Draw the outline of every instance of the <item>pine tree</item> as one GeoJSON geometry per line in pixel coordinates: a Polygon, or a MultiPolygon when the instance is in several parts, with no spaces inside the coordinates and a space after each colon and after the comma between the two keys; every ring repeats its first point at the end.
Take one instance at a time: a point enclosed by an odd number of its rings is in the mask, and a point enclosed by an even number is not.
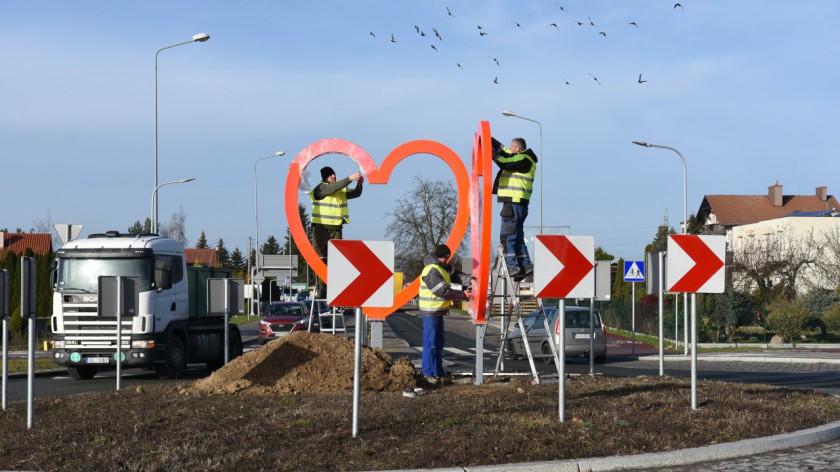
{"type": "Polygon", "coordinates": [[[220,238],[216,247],[217,253],[217,260],[218,264],[222,267],[229,268],[231,263],[230,255],[224,244],[223,238],[220,238]]]}
{"type": "Polygon", "coordinates": [[[230,263],[231,267],[234,271],[241,272],[245,267],[245,261],[243,257],[242,253],[237,246],[230,257],[230,263]]]}
{"type": "Polygon", "coordinates": [[[151,220],[147,217],[142,225],[140,220],[136,220],[128,229],[128,234],[138,235],[143,234],[147,234],[151,232],[151,220]]]}
{"type": "Polygon", "coordinates": [[[261,254],[266,255],[276,255],[280,253],[280,249],[279,244],[275,236],[270,235],[266,241],[263,245],[261,249],[261,254]]]}
{"type": "Polygon", "coordinates": [[[198,240],[196,244],[196,248],[199,249],[208,249],[209,247],[207,240],[206,235],[204,230],[203,229],[198,240]]]}

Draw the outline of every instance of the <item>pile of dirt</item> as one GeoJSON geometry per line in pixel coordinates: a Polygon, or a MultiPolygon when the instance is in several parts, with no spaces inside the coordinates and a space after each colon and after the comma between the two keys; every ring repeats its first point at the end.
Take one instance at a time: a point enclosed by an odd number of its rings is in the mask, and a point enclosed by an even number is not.
{"type": "MultiPolygon", "coordinates": [[[[186,393],[202,393],[264,395],[284,394],[301,392],[312,393],[333,393],[351,391],[353,387],[354,353],[354,344],[348,339],[329,334],[315,334],[303,331],[296,332],[267,344],[233,360],[210,376],[195,382],[188,387],[186,393]]],[[[408,358],[401,358],[396,362],[383,350],[362,347],[362,371],[361,388],[365,390],[384,391],[400,391],[417,386],[420,376],[408,358]]]]}

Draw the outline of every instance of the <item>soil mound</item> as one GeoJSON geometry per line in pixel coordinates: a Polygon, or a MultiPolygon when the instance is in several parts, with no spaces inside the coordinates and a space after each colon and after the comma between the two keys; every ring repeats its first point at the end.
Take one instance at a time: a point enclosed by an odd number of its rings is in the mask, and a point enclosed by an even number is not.
{"type": "MultiPolygon", "coordinates": [[[[267,344],[233,360],[206,378],[194,382],[187,390],[197,393],[268,395],[302,392],[315,393],[333,393],[353,390],[354,346],[348,339],[329,334],[315,334],[303,331],[296,332],[267,344]]],[[[400,391],[417,386],[419,375],[408,358],[401,358],[396,362],[382,350],[362,346],[362,371],[361,388],[365,390],[384,391],[400,391]]]]}

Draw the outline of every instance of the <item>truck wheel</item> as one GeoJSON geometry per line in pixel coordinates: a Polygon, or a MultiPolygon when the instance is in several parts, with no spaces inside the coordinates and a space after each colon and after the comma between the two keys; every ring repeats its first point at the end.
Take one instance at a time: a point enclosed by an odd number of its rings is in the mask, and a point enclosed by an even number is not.
{"type": "MultiPolygon", "coordinates": [[[[231,329],[229,332],[229,360],[232,360],[242,355],[243,350],[242,343],[239,331],[236,329],[231,329]]],[[[212,372],[224,366],[224,353],[223,349],[218,358],[206,363],[208,367],[212,372]]]]}
{"type": "Polygon", "coordinates": [[[67,369],[69,374],[73,379],[78,380],[88,380],[93,378],[97,374],[98,370],[98,366],[68,366],[67,369]]]}
{"type": "Polygon", "coordinates": [[[166,344],[164,355],[165,359],[164,363],[155,363],[155,369],[159,377],[174,379],[178,378],[186,366],[187,353],[184,343],[180,336],[171,334],[166,344]]]}

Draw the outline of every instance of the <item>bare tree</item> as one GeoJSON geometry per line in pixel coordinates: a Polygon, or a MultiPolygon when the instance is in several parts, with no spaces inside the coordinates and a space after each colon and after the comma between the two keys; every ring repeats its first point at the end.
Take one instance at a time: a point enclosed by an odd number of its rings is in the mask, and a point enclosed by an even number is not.
{"type": "Polygon", "coordinates": [[[840,288],[840,227],[834,227],[822,233],[824,238],[821,245],[823,253],[818,264],[816,265],[815,270],[823,280],[833,285],[835,289],[840,288]]]}
{"type": "Polygon", "coordinates": [[[62,246],[63,244],[58,234],[54,230],[54,222],[51,213],[51,209],[47,209],[47,214],[45,218],[38,218],[33,221],[33,226],[30,232],[35,233],[47,233],[51,234],[52,246],[54,250],[62,246]]]}
{"type": "Polygon", "coordinates": [[[795,298],[797,282],[802,283],[801,277],[806,270],[814,268],[820,256],[821,250],[819,245],[814,242],[813,232],[801,237],[780,233],[773,233],[750,238],[732,253],[732,267],[733,281],[736,287],[754,293],[758,302],[764,304],[768,303],[779,297],[789,300],[795,298]]]}
{"type": "Polygon", "coordinates": [[[173,214],[168,224],[165,223],[161,225],[160,234],[162,236],[172,238],[182,243],[186,248],[187,242],[185,222],[186,216],[181,206],[178,212],[173,214]]]}
{"type": "MultiPolygon", "coordinates": [[[[453,228],[458,209],[458,198],[457,191],[451,182],[437,181],[416,177],[415,187],[409,191],[406,197],[397,201],[395,206],[385,214],[392,219],[386,229],[386,234],[394,239],[395,247],[395,266],[405,273],[407,279],[413,279],[421,273],[423,268],[423,258],[432,253],[436,246],[445,242],[453,228]]],[[[460,243],[458,248],[452,248],[455,253],[460,252],[460,243]]]]}

